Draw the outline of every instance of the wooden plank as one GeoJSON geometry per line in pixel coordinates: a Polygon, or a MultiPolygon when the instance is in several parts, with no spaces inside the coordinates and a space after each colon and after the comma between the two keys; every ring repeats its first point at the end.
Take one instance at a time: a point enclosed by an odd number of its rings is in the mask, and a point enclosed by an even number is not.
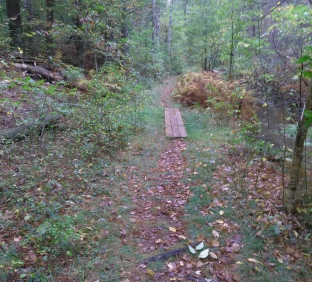
{"type": "Polygon", "coordinates": [[[177,123],[179,127],[180,133],[180,137],[185,138],[187,137],[186,129],[185,128],[181,114],[179,109],[176,109],[176,113],[177,123]]]}
{"type": "Polygon", "coordinates": [[[169,137],[174,138],[178,138],[183,137],[183,138],[187,137],[187,134],[184,125],[181,115],[180,110],[176,108],[165,108],[165,118],[166,136],[169,137]]]}
{"type": "Polygon", "coordinates": [[[165,126],[166,136],[169,137],[173,137],[172,129],[171,125],[170,116],[170,112],[168,108],[166,108],[165,111],[165,126]]]}
{"type": "Polygon", "coordinates": [[[173,137],[180,137],[180,132],[179,127],[177,123],[176,113],[176,109],[174,108],[169,108],[170,117],[171,125],[172,129],[173,137]]]}
{"type": "Polygon", "coordinates": [[[176,109],[176,113],[177,123],[179,126],[184,126],[184,124],[182,119],[181,114],[179,109],[176,109]]]}

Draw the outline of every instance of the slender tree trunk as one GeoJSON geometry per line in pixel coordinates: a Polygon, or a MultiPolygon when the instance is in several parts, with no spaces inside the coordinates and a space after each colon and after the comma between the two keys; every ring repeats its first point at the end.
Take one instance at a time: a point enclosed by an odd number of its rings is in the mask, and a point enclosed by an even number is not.
{"type": "Polygon", "coordinates": [[[54,55],[54,49],[53,42],[52,38],[50,34],[51,29],[54,22],[54,6],[55,0],[46,0],[47,13],[46,16],[46,26],[47,32],[46,37],[47,51],[47,55],[52,56],[54,55]]]}
{"type": "Polygon", "coordinates": [[[78,60],[79,67],[83,67],[83,62],[84,48],[84,44],[83,39],[81,35],[79,35],[79,30],[82,28],[83,24],[83,20],[81,14],[80,16],[80,11],[82,3],[82,0],[77,0],[76,3],[76,7],[78,11],[78,13],[76,17],[75,18],[75,24],[78,30],[78,35],[74,37],[75,43],[75,44],[78,60]]]}
{"type": "Polygon", "coordinates": [[[170,8],[169,14],[170,12],[169,19],[168,36],[168,54],[171,58],[171,51],[172,35],[172,27],[173,19],[172,21],[173,8],[174,0],[171,0],[170,2],[170,6],[169,10],[170,8]]]}
{"type": "Polygon", "coordinates": [[[205,46],[204,51],[204,62],[203,69],[204,71],[208,71],[208,62],[207,53],[207,49],[205,46]]]}
{"type": "Polygon", "coordinates": [[[152,40],[153,46],[157,45],[159,37],[159,30],[160,26],[159,19],[159,8],[157,4],[157,0],[152,0],[152,28],[153,26],[152,40]]]}
{"type": "MultiPolygon", "coordinates": [[[[121,49],[122,55],[120,59],[121,59],[121,61],[125,62],[128,54],[129,46],[127,42],[128,36],[129,38],[129,30],[128,25],[129,27],[128,12],[126,6],[124,6],[122,15],[123,19],[121,29],[122,46],[121,49]]],[[[124,5],[126,5],[125,3],[124,5]]]]}
{"type": "Polygon", "coordinates": [[[183,1],[183,5],[184,19],[186,23],[188,19],[187,18],[188,8],[188,4],[189,0],[185,0],[183,1]]]}
{"type": "Polygon", "coordinates": [[[7,15],[9,18],[9,35],[11,39],[11,46],[15,47],[19,47],[22,48],[22,21],[20,7],[20,1],[18,0],[6,0],[7,15]]]}
{"type": "MultiPolygon", "coordinates": [[[[108,49],[110,49],[109,45],[116,40],[115,39],[114,33],[109,30],[106,30],[105,35],[104,34],[105,41],[108,45],[107,46],[108,49]]],[[[104,56],[104,63],[108,63],[113,61],[114,58],[113,55],[112,51],[110,50],[107,55],[104,56]]],[[[111,27],[111,31],[112,30],[114,26],[114,22],[110,20],[107,20],[107,25],[111,27]]]]}
{"type": "MultiPolygon", "coordinates": [[[[24,0],[23,3],[26,13],[26,21],[24,26],[23,24],[23,32],[31,34],[35,29],[36,31],[36,27],[33,26],[34,21],[36,17],[35,10],[35,6],[33,2],[33,0],[24,0]]],[[[36,50],[32,47],[35,46],[35,45],[33,36],[26,36],[24,40],[25,52],[27,56],[32,57],[36,50]]]]}
{"type": "MultiPolygon", "coordinates": [[[[300,178],[300,174],[302,166],[303,155],[304,149],[304,144],[308,132],[308,128],[306,124],[306,119],[304,115],[304,110],[301,117],[298,123],[298,127],[295,144],[292,163],[292,167],[290,175],[290,180],[288,185],[284,191],[284,208],[288,213],[293,212],[296,204],[299,199],[298,196],[298,190],[300,178]]],[[[312,110],[312,78],[310,84],[309,96],[307,98],[305,110],[312,110]]]]}
{"type": "Polygon", "coordinates": [[[234,60],[234,11],[232,7],[231,14],[231,37],[230,50],[230,54],[229,71],[228,78],[231,79],[233,78],[234,60]]]}

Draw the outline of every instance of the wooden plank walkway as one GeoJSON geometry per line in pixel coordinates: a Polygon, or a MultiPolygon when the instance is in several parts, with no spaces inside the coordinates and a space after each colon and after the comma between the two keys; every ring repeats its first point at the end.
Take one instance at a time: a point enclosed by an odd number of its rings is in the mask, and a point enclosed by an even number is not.
{"type": "Polygon", "coordinates": [[[177,108],[165,108],[165,121],[166,133],[166,137],[173,138],[186,138],[187,134],[184,125],[181,115],[180,110],[177,108]]]}

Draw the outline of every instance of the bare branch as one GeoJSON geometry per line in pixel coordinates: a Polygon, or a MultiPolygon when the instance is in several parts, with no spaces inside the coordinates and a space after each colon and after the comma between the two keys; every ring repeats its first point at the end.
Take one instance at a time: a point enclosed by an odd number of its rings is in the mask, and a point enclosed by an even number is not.
{"type": "MultiPolygon", "coordinates": [[[[278,4],[273,8],[266,14],[259,19],[262,20],[277,9],[278,8],[284,3],[287,1],[285,0],[281,1],[280,3],[276,3],[278,4]]],[[[309,0],[311,1],[312,1],[312,0],[309,0]]]]}

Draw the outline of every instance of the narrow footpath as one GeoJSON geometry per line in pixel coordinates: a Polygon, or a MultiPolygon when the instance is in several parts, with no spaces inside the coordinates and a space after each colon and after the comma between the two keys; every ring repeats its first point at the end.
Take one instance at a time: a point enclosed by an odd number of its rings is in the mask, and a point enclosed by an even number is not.
{"type": "MultiPolygon", "coordinates": [[[[136,206],[131,213],[131,221],[135,223],[135,228],[132,235],[133,238],[137,238],[139,242],[138,248],[148,262],[150,257],[152,262],[154,256],[185,245],[186,233],[187,229],[183,222],[184,210],[184,206],[186,202],[191,195],[189,188],[183,181],[188,171],[186,161],[183,157],[183,152],[187,147],[186,142],[182,139],[173,139],[168,142],[167,149],[159,157],[158,165],[154,169],[140,172],[138,172],[134,166],[130,174],[132,175],[129,185],[134,193],[132,199],[136,206]]],[[[160,273],[155,273],[147,267],[148,263],[143,263],[138,266],[138,273],[132,273],[129,281],[169,281],[176,278],[176,281],[187,281],[185,278],[191,274],[187,272],[177,277],[177,273],[170,271],[170,267],[167,267],[168,271],[160,273]]],[[[170,96],[171,88],[169,85],[163,92],[161,98],[161,102],[164,107],[170,106],[170,96]]]]}

